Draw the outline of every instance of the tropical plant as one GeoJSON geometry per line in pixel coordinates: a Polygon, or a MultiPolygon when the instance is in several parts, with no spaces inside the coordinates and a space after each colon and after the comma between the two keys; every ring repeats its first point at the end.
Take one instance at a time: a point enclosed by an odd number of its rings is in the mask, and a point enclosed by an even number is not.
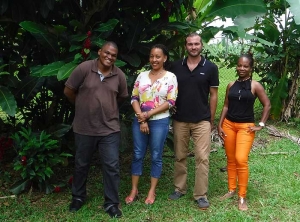
{"type": "MultiPolygon", "coordinates": [[[[206,31],[215,29],[206,26],[218,16],[222,19],[229,18],[233,19],[234,25],[225,28],[221,27],[219,30],[223,31],[223,34],[233,41],[239,41],[241,48],[240,52],[247,52],[250,48],[253,52],[257,62],[256,70],[262,78],[261,82],[265,85],[269,92],[272,105],[271,118],[289,121],[290,118],[299,118],[300,114],[299,91],[299,76],[300,58],[299,53],[300,19],[298,15],[300,13],[299,8],[299,1],[295,0],[264,1],[260,0],[249,1],[245,0],[214,1],[196,0],[194,6],[194,10],[195,14],[192,21],[202,25],[203,29],[208,36],[212,33],[206,31]],[[207,22],[203,23],[204,19],[207,22]]],[[[233,54],[228,57],[229,67],[233,65],[240,54],[233,54]]],[[[210,50],[212,48],[206,47],[210,54],[216,58],[214,51],[210,50]]]]}
{"type": "Polygon", "coordinates": [[[57,139],[53,139],[51,135],[42,130],[40,133],[35,133],[29,128],[27,129],[23,127],[20,131],[16,133],[11,136],[14,142],[14,147],[16,151],[17,155],[14,161],[14,170],[20,171],[20,175],[22,179],[18,181],[11,187],[10,191],[14,193],[14,194],[18,194],[25,190],[29,186],[34,187],[38,187],[42,191],[49,193],[54,190],[51,184],[51,178],[54,173],[54,167],[65,162],[67,158],[73,156],[67,153],[61,152],[59,146],[59,142],[57,139]]]}
{"type": "Polygon", "coordinates": [[[300,39],[300,22],[297,18],[296,14],[290,12],[297,13],[294,9],[299,9],[298,1],[289,0],[287,1],[268,1],[268,12],[265,17],[259,20],[254,28],[257,36],[267,41],[274,43],[273,45],[257,44],[255,46],[255,50],[258,51],[260,56],[258,66],[263,81],[267,83],[270,90],[272,107],[271,112],[273,118],[287,121],[291,118],[300,118],[300,104],[298,99],[299,95],[300,73],[300,53],[299,49],[300,39]]]}

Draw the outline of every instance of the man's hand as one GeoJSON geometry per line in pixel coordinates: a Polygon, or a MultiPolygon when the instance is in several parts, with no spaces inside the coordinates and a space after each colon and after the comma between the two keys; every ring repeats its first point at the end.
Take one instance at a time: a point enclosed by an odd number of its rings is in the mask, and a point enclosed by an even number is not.
{"type": "Polygon", "coordinates": [[[177,107],[175,105],[171,107],[170,110],[170,114],[173,115],[176,113],[177,109],[177,107]]]}

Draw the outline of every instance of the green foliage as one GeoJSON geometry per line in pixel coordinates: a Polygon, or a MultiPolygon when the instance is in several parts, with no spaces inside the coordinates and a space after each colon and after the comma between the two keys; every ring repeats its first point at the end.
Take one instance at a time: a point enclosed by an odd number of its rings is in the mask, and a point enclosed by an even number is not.
{"type": "Polygon", "coordinates": [[[0,106],[4,112],[11,116],[14,116],[16,112],[17,105],[13,95],[9,90],[8,88],[0,85],[0,106]]]}
{"type": "Polygon", "coordinates": [[[59,146],[59,141],[55,139],[52,139],[51,135],[46,133],[44,130],[39,133],[35,133],[29,128],[27,129],[23,127],[20,131],[12,135],[11,137],[14,141],[14,146],[17,153],[17,157],[14,162],[14,170],[19,171],[22,178],[21,180],[15,183],[11,190],[15,195],[25,190],[29,184],[34,185],[38,185],[39,188],[47,193],[51,192],[51,185],[49,181],[51,177],[54,173],[53,168],[59,164],[63,163],[67,157],[73,156],[72,155],[60,151],[59,146]]]}
{"type": "MultiPolygon", "coordinates": [[[[294,95],[298,93],[299,83],[299,55],[300,57],[299,44],[300,26],[296,24],[295,18],[287,9],[287,1],[277,1],[269,4],[268,7],[268,12],[263,19],[259,19],[254,27],[256,31],[256,36],[269,42],[273,42],[273,45],[268,45],[262,42],[255,41],[254,48],[257,52],[257,67],[263,82],[267,83],[269,89],[271,102],[272,106],[271,111],[272,118],[276,119],[280,119],[294,117],[299,115],[296,100],[290,100],[294,95]],[[283,116],[287,109],[291,109],[290,114],[283,116]],[[295,87],[291,87],[293,81],[296,84],[295,87]]],[[[292,8],[297,7],[293,3],[292,8]]]]}

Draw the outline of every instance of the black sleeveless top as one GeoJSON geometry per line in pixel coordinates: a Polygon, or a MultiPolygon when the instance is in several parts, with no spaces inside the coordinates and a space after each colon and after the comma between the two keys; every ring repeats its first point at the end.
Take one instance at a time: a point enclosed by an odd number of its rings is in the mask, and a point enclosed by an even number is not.
{"type": "Polygon", "coordinates": [[[251,89],[251,83],[252,79],[251,78],[245,81],[235,81],[235,83],[230,87],[228,95],[228,111],[226,117],[229,120],[233,122],[244,123],[253,123],[254,121],[254,110],[253,110],[256,97],[252,94],[251,89]]]}

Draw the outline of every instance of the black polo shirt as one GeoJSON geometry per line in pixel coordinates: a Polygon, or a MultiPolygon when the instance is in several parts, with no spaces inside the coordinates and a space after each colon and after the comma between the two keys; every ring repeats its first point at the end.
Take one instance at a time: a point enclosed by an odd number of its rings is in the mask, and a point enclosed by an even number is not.
{"type": "Polygon", "coordinates": [[[176,105],[177,109],[176,114],[173,115],[173,119],[183,122],[196,123],[200,121],[205,120],[210,121],[211,115],[210,113],[209,98],[210,87],[219,87],[218,67],[213,63],[201,56],[201,60],[197,67],[191,72],[187,65],[187,58],[174,62],[171,67],[170,71],[176,75],[178,83],[178,95],[176,101],[176,105]]]}

